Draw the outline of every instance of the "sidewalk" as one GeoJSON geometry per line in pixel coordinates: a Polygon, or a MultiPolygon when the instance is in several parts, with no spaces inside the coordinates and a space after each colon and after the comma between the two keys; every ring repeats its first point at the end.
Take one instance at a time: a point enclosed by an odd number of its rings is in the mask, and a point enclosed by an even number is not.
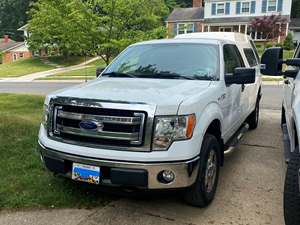
{"type": "Polygon", "coordinates": [[[66,67],[59,68],[46,71],[29,74],[24,76],[13,78],[6,78],[0,79],[0,82],[31,82],[37,79],[46,77],[52,75],[58,74],[63,72],[67,72],[75,70],[82,69],[89,67],[91,67],[86,64],[88,64],[95,61],[99,59],[101,57],[96,57],[77,65],[66,67]]]}

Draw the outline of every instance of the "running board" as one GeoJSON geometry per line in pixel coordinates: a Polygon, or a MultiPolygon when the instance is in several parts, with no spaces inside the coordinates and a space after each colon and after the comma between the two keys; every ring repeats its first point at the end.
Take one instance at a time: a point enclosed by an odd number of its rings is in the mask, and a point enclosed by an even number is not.
{"type": "Polygon", "coordinates": [[[290,159],[291,155],[290,148],[290,140],[288,134],[287,126],[286,124],[282,124],[283,140],[284,148],[284,152],[285,162],[288,163],[290,159]]]}
{"type": "Polygon", "coordinates": [[[225,145],[224,148],[224,155],[228,155],[232,153],[237,145],[244,135],[248,130],[249,129],[249,125],[246,123],[244,123],[239,129],[229,140],[225,145]]]}

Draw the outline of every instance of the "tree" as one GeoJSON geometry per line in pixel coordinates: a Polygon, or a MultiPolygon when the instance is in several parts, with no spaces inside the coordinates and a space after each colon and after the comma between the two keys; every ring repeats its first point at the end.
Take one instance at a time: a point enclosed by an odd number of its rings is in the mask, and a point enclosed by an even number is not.
{"type": "Polygon", "coordinates": [[[117,55],[121,51],[129,45],[138,41],[165,37],[166,33],[163,18],[168,14],[168,10],[163,0],[151,0],[153,1],[145,0],[97,0],[94,7],[99,19],[99,30],[100,34],[98,39],[97,54],[102,57],[106,64],[110,63],[111,58],[117,55]]]}
{"type": "Polygon", "coordinates": [[[168,7],[170,12],[175,8],[178,7],[183,7],[183,8],[187,7],[191,7],[192,5],[192,0],[165,0],[165,3],[167,7],[168,7]]]}
{"type": "Polygon", "coordinates": [[[277,38],[278,38],[279,35],[282,35],[282,31],[280,30],[280,26],[277,24],[283,23],[287,23],[287,22],[286,18],[285,18],[280,15],[270,15],[272,16],[257,17],[251,20],[250,27],[255,31],[259,33],[263,33],[264,34],[266,39],[269,40],[273,40],[277,38]]]}
{"type": "Polygon", "coordinates": [[[35,2],[32,0],[1,0],[0,3],[0,36],[4,36],[2,35],[7,34],[15,40],[21,40],[23,39],[22,32],[18,32],[17,29],[26,24],[28,17],[27,13],[26,13],[31,5],[32,2],[35,2]]]}
{"type": "Polygon", "coordinates": [[[73,54],[85,54],[93,50],[95,45],[94,38],[98,33],[97,21],[98,19],[87,5],[80,0],[39,0],[33,7],[31,11],[31,19],[29,22],[29,28],[30,36],[28,39],[28,43],[31,49],[36,50],[47,48],[49,49],[54,48],[58,49],[60,53],[66,56],[73,54]]]}
{"type": "Polygon", "coordinates": [[[289,32],[284,42],[283,46],[285,50],[293,50],[294,48],[293,38],[292,33],[289,32]]]}

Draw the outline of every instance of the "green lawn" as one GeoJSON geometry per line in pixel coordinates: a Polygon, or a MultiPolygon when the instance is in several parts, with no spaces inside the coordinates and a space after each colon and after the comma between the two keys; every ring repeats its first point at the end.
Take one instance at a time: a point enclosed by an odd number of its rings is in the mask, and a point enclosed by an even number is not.
{"type": "Polygon", "coordinates": [[[78,65],[86,60],[92,59],[89,57],[86,58],[82,56],[71,56],[67,58],[66,58],[62,56],[53,56],[46,58],[46,61],[51,64],[46,64],[39,58],[33,58],[21,60],[15,62],[3,64],[0,64],[0,78],[18,77],[21,76],[37,72],[48,71],[46,70],[54,69],[57,67],[55,66],[65,67],[74,65],[78,65]]]}
{"type": "Polygon", "coordinates": [[[96,77],[96,69],[99,67],[105,67],[105,63],[101,60],[98,60],[88,64],[86,68],[63,73],[57,74],[43,78],[40,79],[43,80],[83,80],[88,79],[88,80],[97,78],[96,77]]]}
{"type": "Polygon", "coordinates": [[[44,98],[39,96],[0,94],[0,105],[6,107],[0,107],[0,175],[1,179],[0,184],[0,209],[27,208],[50,208],[73,207],[91,207],[104,205],[110,201],[112,197],[100,191],[94,186],[84,185],[78,184],[63,178],[55,177],[44,168],[40,160],[36,150],[39,125],[42,113],[43,102],[44,98]]]}
{"type": "MultiPolygon", "coordinates": [[[[285,59],[292,58],[294,54],[294,50],[288,51],[289,50],[284,50],[283,53],[283,58],[285,59]]],[[[264,52],[264,50],[261,46],[261,48],[257,48],[258,53],[261,57],[264,52]]]]}
{"type": "Polygon", "coordinates": [[[46,58],[51,62],[57,64],[64,67],[75,65],[77,65],[84,62],[85,60],[87,61],[92,58],[91,57],[77,56],[71,56],[67,57],[61,56],[53,56],[46,58]]]}
{"type": "Polygon", "coordinates": [[[38,72],[50,70],[56,68],[53,66],[47,65],[42,62],[39,58],[29,58],[31,59],[18,60],[20,61],[10,63],[2,64],[0,64],[0,78],[17,77],[28,74],[38,72]]]}

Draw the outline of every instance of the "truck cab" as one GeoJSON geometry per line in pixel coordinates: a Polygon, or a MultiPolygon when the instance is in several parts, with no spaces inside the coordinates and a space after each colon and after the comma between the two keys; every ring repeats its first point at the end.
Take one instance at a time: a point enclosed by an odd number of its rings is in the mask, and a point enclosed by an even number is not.
{"type": "Polygon", "coordinates": [[[39,134],[39,149],[42,161],[51,172],[76,180],[94,184],[122,188],[155,189],[184,189],[184,198],[190,204],[204,208],[213,200],[217,187],[220,167],[224,164],[224,153],[233,149],[247,128],[254,129],[258,126],[261,82],[259,59],[251,38],[243,34],[231,33],[195,33],[178,36],[174,39],[147,41],[131,45],[116,57],[111,64],[101,71],[98,78],[90,82],[53,93],[46,97],[44,108],[44,115],[39,134]]]}

